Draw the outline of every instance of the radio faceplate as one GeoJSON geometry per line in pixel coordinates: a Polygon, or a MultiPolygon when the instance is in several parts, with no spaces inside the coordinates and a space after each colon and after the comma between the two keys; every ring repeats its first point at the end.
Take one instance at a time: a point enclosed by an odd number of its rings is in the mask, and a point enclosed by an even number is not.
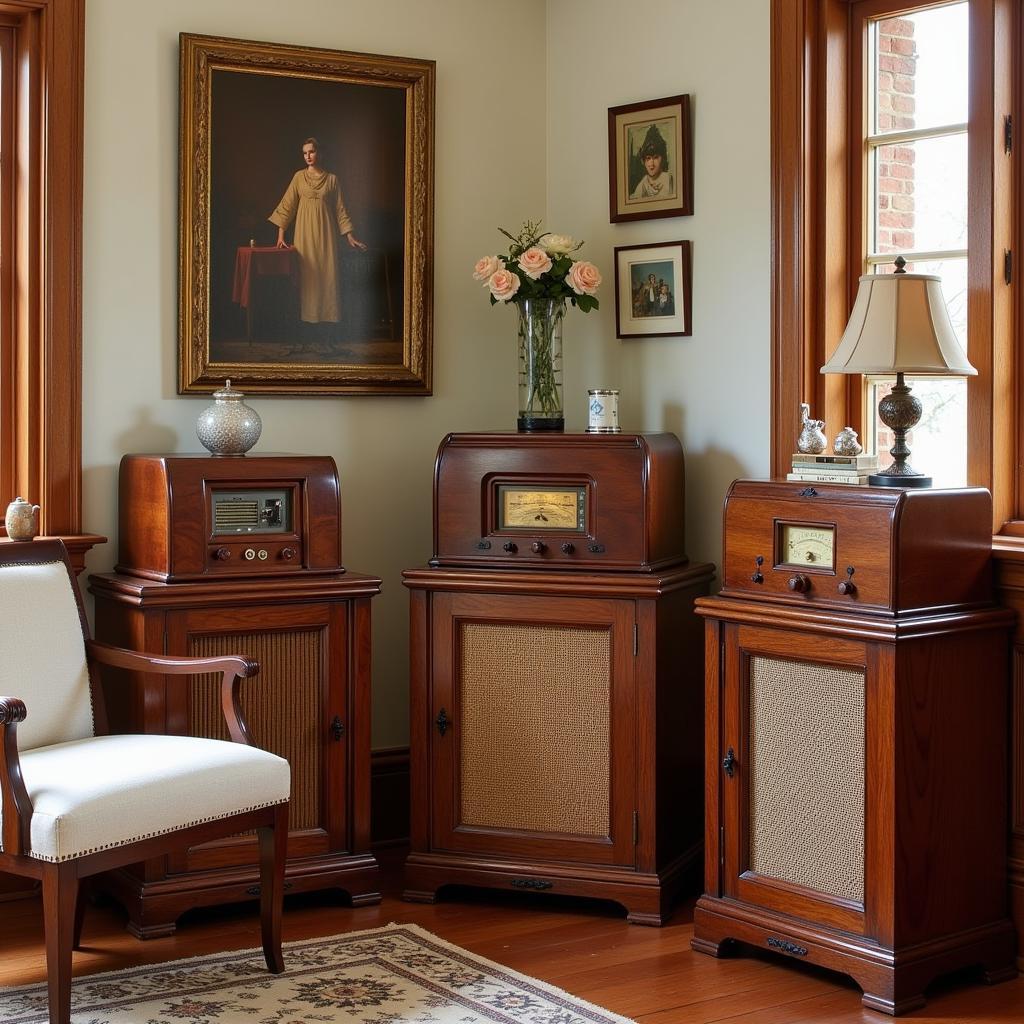
{"type": "Polygon", "coordinates": [[[266,455],[229,459],[200,455],[126,455],[120,467],[120,534],[118,572],[169,582],[200,579],[341,572],[341,520],[339,485],[334,460],[325,456],[266,455]]]}

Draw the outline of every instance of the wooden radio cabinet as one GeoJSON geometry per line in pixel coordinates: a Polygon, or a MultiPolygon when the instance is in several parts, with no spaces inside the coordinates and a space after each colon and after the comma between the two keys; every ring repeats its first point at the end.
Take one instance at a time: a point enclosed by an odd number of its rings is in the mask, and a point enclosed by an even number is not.
{"type": "Polygon", "coordinates": [[[725,502],[723,590],[697,604],[707,623],[706,890],[695,910],[693,948],[716,955],[733,939],[847,973],[863,988],[863,1005],[895,1015],[923,1005],[925,986],[943,972],[979,964],[993,981],[1014,975],[1014,935],[1008,913],[1006,866],[1008,719],[1008,636],[1013,616],[991,600],[991,498],[986,490],[910,490],[767,481],[737,481],[725,502]]]}
{"type": "Polygon", "coordinates": [[[405,870],[405,899],[431,901],[444,885],[463,884],[605,898],[623,904],[635,923],[660,924],[675,893],[695,877],[702,853],[702,640],[693,600],[707,591],[714,567],[689,564],[684,551],[684,470],[682,449],[673,434],[454,434],[441,443],[435,470],[435,555],[428,567],[402,573],[411,594],[411,720],[412,838],[405,870]]]}
{"type": "MultiPolygon", "coordinates": [[[[288,759],[293,772],[286,883],[288,893],[336,886],[349,892],[354,905],[380,902],[378,868],[370,847],[370,600],[380,589],[380,579],[346,571],[341,564],[340,501],[336,467],[329,457],[271,455],[236,457],[127,455],[120,466],[120,558],[115,572],[91,576],[98,639],[145,652],[175,655],[243,654],[260,662],[260,674],[242,683],[242,708],[258,744],[288,759]]],[[[195,847],[184,854],[154,860],[106,875],[103,885],[129,909],[129,929],[143,939],[171,934],[181,913],[196,906],[252,899],[259,893],[255,838],[243,836],[195,847]]],[[[148,677],[136,688],[115,674],[105,683],[109,723],[118,732],[156,732],[226,738],[214,679],[197,674],[184,686],[167,686],[162,677],[148,677]]]]}

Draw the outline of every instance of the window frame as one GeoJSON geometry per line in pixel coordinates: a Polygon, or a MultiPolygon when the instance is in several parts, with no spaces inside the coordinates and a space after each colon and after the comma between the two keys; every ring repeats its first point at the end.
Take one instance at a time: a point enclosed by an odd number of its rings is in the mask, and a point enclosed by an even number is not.
{"type": "MultiPolygon", "coordinates": [[[[822,375],[818,372],[838,343],[851,309],[867,247],[866,201],[868,182],[866,75],[868,23],[874,19],[942,5],[934,0],[772,0],[772,397],[771,474],[785,476],[798,428],[800,402],[810,402],[813,414],[836,429],[848,423],[863,433],[863,380],[858,376],[822,375]]],[[[1017,377],[1020,360],[1013,341],[1021,289],[1004,281],[1004,252],[1018,252],[1018,266],[1024,261],[1016,210],[1021,162],[1003,150],[1003,117],[1015,116],[1014,59],[1024,48],[1017,11],[1021,0],[970,0],[970,32],[968,292],[968,356],[980,374],[968,380],[968,479],[993,491],[993,532],[1024,536],[1024,486],[1017,471],[1017,453],[1024,449],[1024,434],[1017,377]]]]}
{"type": "Polygon", "coordinates": [[[12,491],[40,505],[40,533],[64,537],[77,569],[82,567],[87,549],[104,538],[81,533],[82,429],[81,359],[84,60],[84,0],[0,0],[0,21],[11,34],[15,61],[7,110],[14,147],[14,167],[9,167],[5,188],[9,254],[0,285],[7,330],[0,337],[0,368],[5,372],[0,385],[5,403],[0,409],[2,483],[12,491]]]}

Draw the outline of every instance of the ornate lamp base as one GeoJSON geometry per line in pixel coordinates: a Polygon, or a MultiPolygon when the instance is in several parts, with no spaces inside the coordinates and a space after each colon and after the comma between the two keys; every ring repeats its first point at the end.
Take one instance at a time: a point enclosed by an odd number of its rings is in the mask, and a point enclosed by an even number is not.
{"type": "Polygon", "coordinates": [[[911,487],[920,488],[932,486],[932,478],[916,471],[909,463],[910,450],[906,442],[906,433],[920,421],[922,410],[921,402],[911,394],[911,388],[905,384],[903,372],[898,372],[896,384],[890,394],[881,399],[878,408],[879,417],[884,424],[894,431],[895,442],[890,451],[894,461],[885,471],[868,476],[868,484],[874,486],[911,487]]]}

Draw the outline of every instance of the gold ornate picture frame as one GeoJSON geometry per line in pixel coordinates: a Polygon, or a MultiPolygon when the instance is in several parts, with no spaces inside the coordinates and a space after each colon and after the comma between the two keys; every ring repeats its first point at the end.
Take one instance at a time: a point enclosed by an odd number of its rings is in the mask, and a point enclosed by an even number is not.
{"type": "Polygon", "coordinates": [[[431,394],[433,285],[434,61],[247,41],[183,33],[180,37],[179,393],[210,392],[228,378],[251,394],[431,394]]]}

